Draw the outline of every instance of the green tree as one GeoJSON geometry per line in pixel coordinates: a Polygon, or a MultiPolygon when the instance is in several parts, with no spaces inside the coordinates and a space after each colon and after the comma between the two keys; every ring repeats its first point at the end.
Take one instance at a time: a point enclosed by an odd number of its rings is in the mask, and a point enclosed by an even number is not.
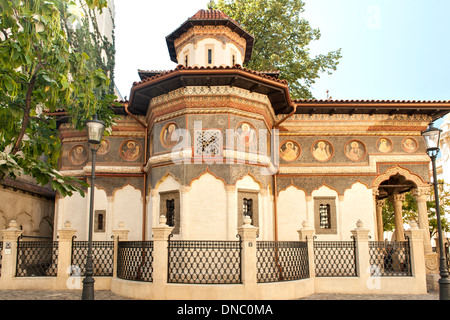
{"type": "MultiPolygon", "coordinates": [[[[51,183],[52,187],[63,195],[70,195],[75,191],[82,192],[83,183],[72,177],[64,177],[56,170],[61,146],[58,134],[56,119],[50,115],[57,110],[64,109],[72,125],[79,130],[83,130],[86,121],[96,114],[110,126],[113,113],[111,109],[116,96],[105,94],[103,88],[108,87],[109,79],[102,70],[89,68],[89,57],[86,53],[76,50],[69,45],[66,32],[62,26],[60,13],[64,6],[74,5],[74,1],[64,0],[0,0],[0,179],[6,176],[14,178],[21,174],[30,175],[42,186],[51,183]]],[[[85,0],[86,6],[100,10],[107,5],[107,0],[85,0]]]]}
{"type": "Polygon", "coordinates": [[[219,0],[210,2],[208,7],[212,9],[219,9],[242,25],[245,30],[253,35],[255,39],[252,58],[245,66],[250,69],[262,71],[271,70],[280,70],[280,78],[288,81],[292,99],[309,99],[313,98],[310,88],[322,71],[329,74],[336,69],[338,62],[341,57],[341,49],[311,57],[308,46],[311,41],[319,40],[321,35],[319,29],[312,28],[307,20],[300,16],[305,11],[304,2],[300,0],[219,0]]]}
{"type": "MultiPolygon", "coordinates": [[[[439,198],[441,221],[442,228],[444,232],[450,232],[450,226],[448,221],[444,216],[450,214],[450,185],[441,180],[438,181],[439,198]]],[[[434,186],[430,187],[429,199],[427,202],[427,208],[430,231],[430,237],[434,237],[437,232],[436,203],[434,195],[434,186]]],[[[410,191],[405,196],[405,200],[402,207],[402,213],[404,221],[418,220],[417,209],[417,203],[410,191]]],[[[394,220],[394,211],[392,203],[387,199],[383,207],[383,219],[384,231],[393,231],[395,227],[394,220]]]]}

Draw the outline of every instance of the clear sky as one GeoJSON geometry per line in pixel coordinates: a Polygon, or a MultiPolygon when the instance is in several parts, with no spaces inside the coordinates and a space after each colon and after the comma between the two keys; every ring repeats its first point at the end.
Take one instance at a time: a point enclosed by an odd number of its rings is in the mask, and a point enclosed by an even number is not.
{"type": "MultiPolygon", "coordinates": [[[[313,27],[320,29],[322,37],[311,44],[311,54],[314,55],[342,48],[342,57],[336,71],[331,75],[323,74],[311,90],[316,99],[327,99],[327,89],[333,99],[420,100],[450,100],[450,20],[448,16],[450,9],[450,0],[304,0],[306,10],[303,15],[313,27]]],[[[209,0],[115,0],[116,8],[115,28],[116,42],[116,58],[115,81],[122,95],[128,97],[133,81],[139,81],[137,69],[152,70],[170,70],[175,68],[176,64],[170,61],[165,38],[169,34],[200,9],[205,9],[209,0]]]]}

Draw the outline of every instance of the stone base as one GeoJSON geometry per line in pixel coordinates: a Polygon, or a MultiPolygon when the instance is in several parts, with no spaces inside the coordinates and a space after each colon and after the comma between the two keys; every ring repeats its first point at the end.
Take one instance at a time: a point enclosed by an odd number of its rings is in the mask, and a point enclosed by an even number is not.
{"type": "Polygon", "coordinates": [[[427,291],[439,291],[439,285],[438,280],[440,279],[440,275],[438,274],[428,274],[426,275],[427,291]]]}

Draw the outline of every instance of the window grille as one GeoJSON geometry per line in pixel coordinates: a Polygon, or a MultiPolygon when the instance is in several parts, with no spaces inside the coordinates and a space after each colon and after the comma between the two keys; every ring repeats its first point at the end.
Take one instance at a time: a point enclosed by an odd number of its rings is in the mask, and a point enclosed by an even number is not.
{"type": "Polygon", "coordinates": [[[330,209],[330,205],[328,204],[321,204],[319,207],[320,227],[322,229],[329,229],[331,228],[330,209]]]}
{"type": "Polygon", "coordinates": [[[166,201],[166,213],[167,225],[171,227],[174,227],[175,225],[175,200],[173,199],[169,199],[167,200],[166,201]]]}
{"type": "Polygon", "coordinates": [[[253,221],[253,199],[249,199],[245,198],[243,200],[243,216],[249,216],[253,221]]]}

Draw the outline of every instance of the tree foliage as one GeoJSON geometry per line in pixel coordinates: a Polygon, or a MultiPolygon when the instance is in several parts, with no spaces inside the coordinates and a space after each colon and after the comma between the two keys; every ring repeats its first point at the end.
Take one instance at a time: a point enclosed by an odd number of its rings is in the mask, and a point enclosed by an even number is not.
{"type": "MultiPolygon", "coordinates": [[[[82,183],[73,177],[64,177],[56,170],[61,146],[58,135],[56,119],[50,115],[61,109],[67,112],[68,118],[74,127],[82,131],[87,120],[97,113],[109,126],[112,120],[112,105],[116,96],[105,94],[103,88],[108,87],[110,80],[101,69],[94,69],[88,65],[90,56],[70,46],[64,28],[61,23],[61,12],[67,5],[75,5],[74,1],[64,0],[0,0],[0,179],[6,176],[15,178],[20,174],[30,175],[35,178],[38,184],[45,185],[49,184],[64,196],[76,191],[82,192],[77,183],[82,183]]],[[[107,0],[85,0],[85,5],[92,9],[102,10],[107,4],[107,0]]]]}
{"type": "Polygon", "coordinates": [[[311,57],[308,46],[311,41],[319,40],[321,35],[319,29],[312,28],[307,20],[300,15],[305,11],[304,2],[300,0],[219,0],[209,2],[208,8],[219,9],[236,21],[248,32],[252,34],[255,39],[252,58],[245,66],[250,69],[262,71],[273,70],[280,70],[280,78],[288,81],[292,98],[297,99],[311,99],[313,96],[310,89],[322,72],[330,73],[336,69],[341,55],[341,49],[311,57]]]}

